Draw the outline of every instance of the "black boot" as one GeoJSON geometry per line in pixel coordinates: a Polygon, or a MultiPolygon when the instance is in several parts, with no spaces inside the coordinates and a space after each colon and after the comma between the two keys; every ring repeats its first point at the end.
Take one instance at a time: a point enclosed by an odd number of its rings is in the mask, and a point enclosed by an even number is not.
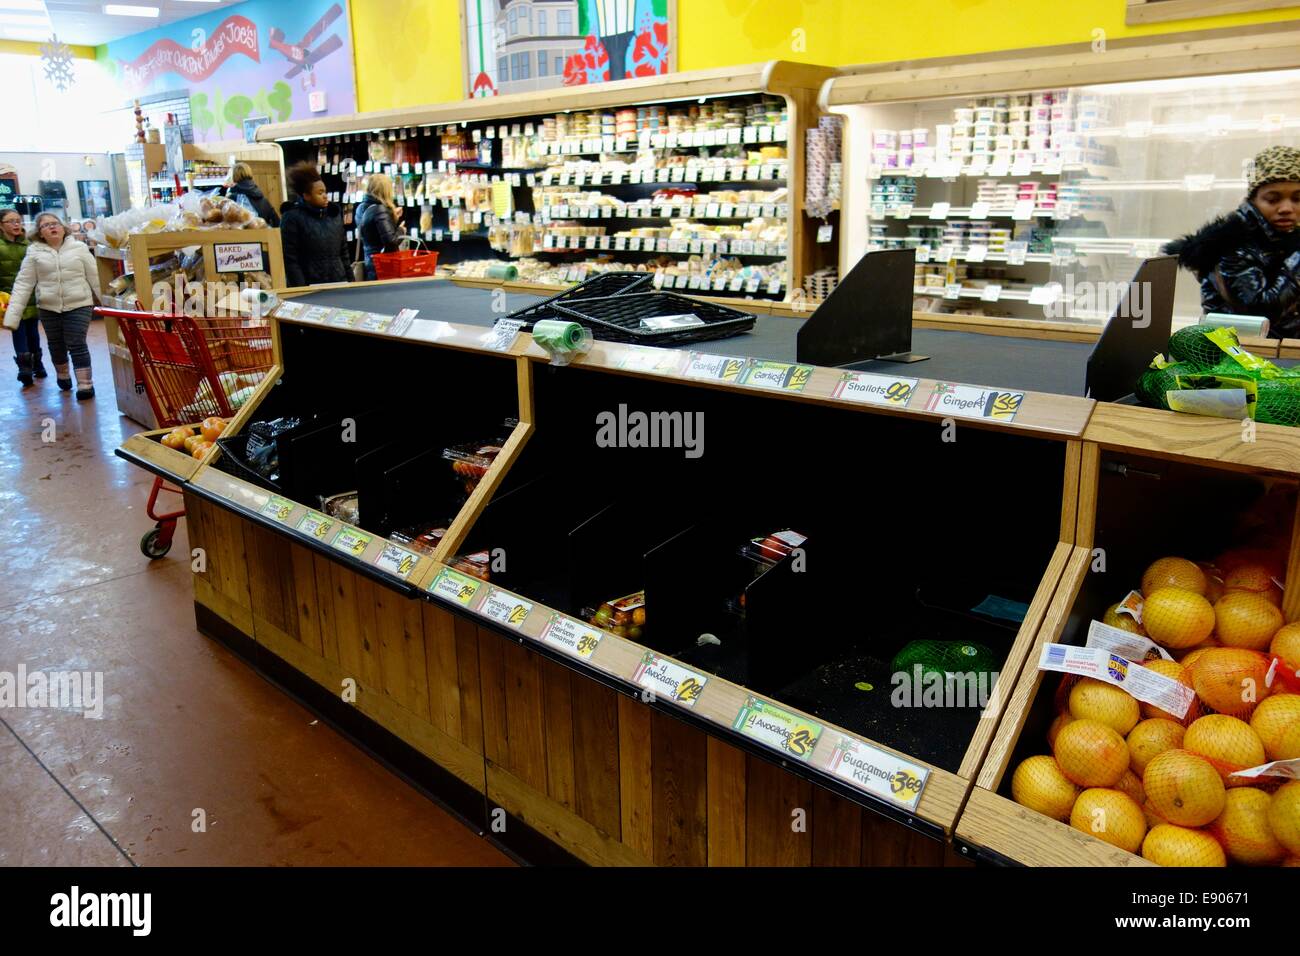
{"type": "Polygon", "coordinates": [[[43,379],[47,378],[47,372],[42,362],[42,352],[39,346],[32,352],[33,370],[35,379],[43,379]]]}
{"type": "Polygon", "coordinates": [[[33,374],[33,366],[31,353],[21,353],[15,356],[15,361],[18,366],[18,372],[17,377],[24,388],[34,385],[33,374]]]}

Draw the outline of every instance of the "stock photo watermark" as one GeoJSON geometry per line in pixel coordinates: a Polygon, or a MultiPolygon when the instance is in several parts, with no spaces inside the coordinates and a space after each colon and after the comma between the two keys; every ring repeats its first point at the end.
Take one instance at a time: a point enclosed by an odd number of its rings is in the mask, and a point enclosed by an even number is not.
{"type": "Polygon", "coordinates": [[[704,412],[657,411],[651,412],[629,411],[627,404],[619,404],[617,411],[601,411],[596,416],[596,445],[601,448],[682,448],[687,459],[698,459],[704,455],[704,412]]]}
{"type": "Polygon", "coordinates": [[[25,664],[20,663],[15,671],[0,671],[0,710],[15,709],[50,709],[82,713],[85,718],[98,720],[103,718],[104,695],[103,690],[104,676],[102,671],[83,671],[37,670],[29,672],[25,664]]]}

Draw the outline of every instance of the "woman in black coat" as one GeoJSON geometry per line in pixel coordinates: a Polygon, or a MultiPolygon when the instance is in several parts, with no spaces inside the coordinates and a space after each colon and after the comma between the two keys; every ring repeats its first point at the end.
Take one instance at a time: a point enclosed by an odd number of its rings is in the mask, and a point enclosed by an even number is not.
{"type": "Polygon", "coordinates": [[[314,165],[299,162],[287,174],[291,186],[298,198],[282,206],[281,232],[286,278],[290,287],[349,281],[348,271],[343,258],[345,232],[341,208],[328,200],[323,180],[314,165]]]}
{"type": "Polygon", "coordinates": [[[254,180],[249,166],[244,163],[236,163],[231,170],[231,184],[226,192],[230,199],[244,198],[257,215],[264,219],[269,227],[279,227],[280,218],[254,180]]]}
{"type": "Polygon", "coordinates": [[[1203,311],[1267,317],[1271,338],[1300,337],[1300,231],[1296,227],[1300,212],[1300,149],[1278,146],[1264,150],[1254,159],[1247,198],[1238,209],[1165,246],[1165,253],[1178,255],[1180,264],[1194,273],[1200,282],[1203,311]]]}
{"type": "Polygon", "coordinates": [[[385,174],[375,173],[370,176],[367,183],[367,193],[357,208],[355,220],[359,227],[366,279],[375,281],[376,277],[373,261],[374,253],[392,252],[398,250],[401,237],[397,224],[400,220],[401,215],[393,200],[393,188],[391,178],[385,174]]]}

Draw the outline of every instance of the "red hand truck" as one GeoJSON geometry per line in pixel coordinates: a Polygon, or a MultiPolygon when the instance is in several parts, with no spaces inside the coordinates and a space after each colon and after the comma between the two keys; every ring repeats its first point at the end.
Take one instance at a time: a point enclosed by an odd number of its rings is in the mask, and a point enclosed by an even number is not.
{"type": "MultiPolygon", "coordinates": [[[[229,421],[273,363],[271,332],[266,320],[239,316],[228,318],[199,318],[138,311],[96,308],[96,315],[115,317],[140,378],[135,385],[146,393],[160,429],[193,424],[217,415],[229,421]]],[[[157,524],[141,538],[140,550],[153,561],[169,553],[178,519],[186,514],[184,510],[156,513],[159,492],[182,493],[156,475],[147,503],[147,516],[157,524]]]]}

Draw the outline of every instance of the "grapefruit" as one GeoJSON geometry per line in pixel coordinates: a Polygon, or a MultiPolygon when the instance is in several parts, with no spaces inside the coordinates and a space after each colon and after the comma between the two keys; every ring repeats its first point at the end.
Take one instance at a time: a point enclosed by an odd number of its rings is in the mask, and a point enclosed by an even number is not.
{"type": "Polygon", "coordinates": [[[1143,841],[1141,855],[1149,861],[1165,867],[1226,867],[1226,859],[1223,848],[1214,837],[1202,831],[1163,823],[1151,828],[1143,841]]]}
{"type": "Polygon", "coordinates": [[[1257,706],[1250,718],[1250,725],[1262,741],[1265,753],[1269,760],[1291,759],[1300,756],[1300,752],[1290,752],[1284,742],[1300,732],[1300,694],[1275,694],[1268,697],[1257,706]]]}
{"type": "Polygon", "coordinates": [[[1080,790],[1065,777],[1052,756],[1031,756],[1020,763],[1013,775],[1011,785],[1012,796],[1017,803],[1057,820],[1065,821],[1070,818],[1071,811],[1080,790]]]}
{"type": "Polygon", "coordinates": [[[1227,793],[1224,811],[1215,819],[1208,829],[1217,838],[1232,861],[1246,865],[1277,865],[1286,855],[1286,850],[1274,836],[1267,819],[1271,798],[1265,791],[1251,787],[1239,787],[1227,793]]]}
{"type": "Polygon", "coordinates": [[[1122,736],[1128,734],[1138,722],[1140,715],[1138,701],[1124,690],[1114,685],[1092,678],[1082,678],[1072,689],[1069,696],[1069,712],[1075,719],[1091,719],[1110,726],[1122,736]]]}
{"type": "MultiPolygon", "coordinates": [[[[1145,668],[1177,681],[1188,687],[1192,687],[1192,681],[1185,667],[1180,662],[1157,659],[1141,664],[1145,668]]],[[[1183,720],[1151,703],[1141,702],[1140,707],[1141,716],[1146,719],[1162,718],[1177,721],[1183,720]]]]}
{"type": "Polygon", "coordinates": [[[1285,624],[1275,633],[1269,646],[1269,652],[1280,659],[1289,668],[1294,671],[1300,670],[1300,622],[1285,624]]]}
{"type": "Polygon", "coordinates": [[[1146,822],[1141,807],[1123,792],[1114,789],[1092,788],[1083,791],[1076,801],[1070,816],[1070,824],[1073,828],[1092,835],[1106,842],[1132,853],[1138,852],[1146,832],[1146,822]]]}
{"type": "Polygon", "coordinates": [[[1207,562],[1200,562],[1199,565],[1205,574],[1207,583],[1204,595],[1213,605],[1223,594],[1225,589],[1223,578],[1223,573],[1212,564],[1207,562]]]}
{"type": "Polygon", "coordinates": [[[1117,783],[1114,788],[1128,796],[1140,807],[1145,804],[1145,792],[1139,776],[1132,769],[1126,771],[1117,783]]]}
{"type": "Polygon", "coordinates": [[[1237,718],[1220,714],[1200,717],[1188,727],[1184,737],[1183,748],[1207,759],[1213,764],[1228,787],[1248,786],[1248,779],[1230,779],[1231,773],[1261,765],[1266,761],[1265,750],[1261,739],[1249,724],[1237,718]]]}
{"type": "Polygon", "coordinates": [[[1276,606],[1280,606],[1282,594],[1281,590],[1274,581],[1275,576],[1280,580],[1285,572],[1281,567],[1270,561],[1245,563],[1236,567],[1224,576],[1224,592],[1245,592],[1257,594],[1276,606]]]}
{"type": "Polygon", "coordinates": [[[1205,573],[1195,562],[1179,557],[1161,557],[1151,564],[1142,575],[1140,591],[1145,597],[1162,588],[1171,587],[1194,592],[1199,595],[1205,595],[1207,582],[1205,573]]]}
{"type": "Polygon", "coordinates": [[[1300,758],[1300,724],[1292,724],[1284,732],[1277,747],[1278,759],[1293,759],[1300,758]]]}
{"type": "Polygon", "coordinates": [[[1293,855],[1300,855],[1300,781],[1291,781],[1282,786],[1273,794],[1268,810],[1268,823],[1276,839],[1293,855]]]}
{"type": "Polygon", "coordinates": [[[1191,668],[1196,660],[1207,650],[1217,647],[1221,647],[1216,638],[1212,637],[1202,644],[1188,650],[1182,656],[1178,658],[1178,662],[1186,669],[1191,668]]]}
{"type": "Polygon", "coordinates": [[[1204,642],[1213,632],[1215,625],[1214,607],[1202,596],[1194,591],[1171,587],[1162,587],[1145,597],[1143,612],[1143,624],[1152,640],[1167,648],[1189,648],[1204,642]]]}
{"type": "Polygon", "coordinates": [[[1047,739],[1049,747],[1054,749],[1057,736],[1060,730],[1075,719],[1072,715],[1067,712],[1063,712],[1057,716],[1049,727],[1047,734],[1047,739]]]}
{"type": "Polygon", "coordinates": [[[1263,650],[1268,647],[1273,635],[1284,625],[1281,611],[1263,595],[1248,591],[1234,591],[1230,590],[1214,605],[1215,621],[1215,634],[1224,646],[1263,650]]]}
{"type": "Polygon", "coordinates": [[[1144,772],[1148,763],[1158,754],[1166,750],[1182,748],[1184,738],[1184,726],[1180,723],[1168,718],[1152,718],[1142,721],[1134,727],[1127,738],[1130,754],[1130,768],[1140,777],[1144,772]]]}
{"type": "Polygon", "coordinates": [[[1203,703],[1216,711],[1248,719],[1258,701],[1268,696],[1269,690],[1265,682],[1272,658],[1244,648],[1209,648],[1192,663],[1186,665],[1193,683],[1193,687],[1203,703]]]}
{"type": "Polygon", "coordinates": [[[1147,765],[1143,783],[1152,809],[1165,821],[1181,826],[1192,827],[1202,826],[1214,820],[1223,810],[1226,791],[1218,770],[1204,758],[1185,750],[1168,750],[1157,755],[1147,765]]]}
{"type": "Polygon", "coordinates": [[[1146,636],[1146,632],[1143,626],[1130,615],[1118,613],[1119,603],[1109,606],[1103,615],[1102,623],[1135,634],[1146,636]]]}
{"type": "Polygon", "coordinates": [[[1058,765],[1066,777],[1081,787],[1112,787],[1118,782],[1129,765],[1129,755],[1126,741],[1112,727],[1094,720],[1080,718],[1061,728],[1057,736],[1054,752],[1058,765]]]}

